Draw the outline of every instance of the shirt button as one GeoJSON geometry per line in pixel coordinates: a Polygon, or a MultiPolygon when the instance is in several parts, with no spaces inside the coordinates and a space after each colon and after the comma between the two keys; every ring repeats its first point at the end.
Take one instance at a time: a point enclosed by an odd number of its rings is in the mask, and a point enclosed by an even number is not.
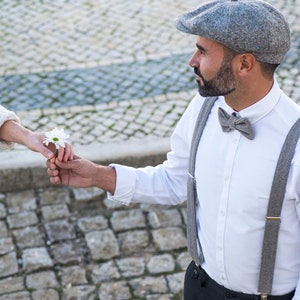
{"type": "Polygon", "coordinates": [[[198,279],[197,278],[199,277],[199,273],[195,268],[193,271],[192,278],[198,279]]]}
{"type": "Polygon", "coordinates": [[[233,296],[230,292],[226,292],[225,295],[226,298],[233,298],[233,296]]]}

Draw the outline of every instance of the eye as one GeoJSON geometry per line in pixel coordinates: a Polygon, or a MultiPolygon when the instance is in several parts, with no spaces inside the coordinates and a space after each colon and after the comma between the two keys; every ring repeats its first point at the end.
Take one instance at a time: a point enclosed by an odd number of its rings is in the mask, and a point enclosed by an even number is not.
{"type": "Polygon", "coordinates": [[[197,51],[200,55],[205,55],[206,52],[204,48],[201,46],[197,44],[196,43],[197,51]]]}

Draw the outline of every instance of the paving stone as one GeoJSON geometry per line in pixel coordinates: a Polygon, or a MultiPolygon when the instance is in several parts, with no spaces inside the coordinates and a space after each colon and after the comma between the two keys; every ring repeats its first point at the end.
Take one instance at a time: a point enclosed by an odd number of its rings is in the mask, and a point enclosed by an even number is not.
{"type": "Polygon", "coordinates": [[[163,210],[150,212],[148,216],[149,222],[151,226],[151,227],[156,228],[163,227],[180,226],[182,223],[181,216],[177,209],[171,209],[169,210],[163,210]]]}
{"type": "Polygon", "coordinates": [[[45,227],[49,240],[51,243],[67,239],[72,239],[76,238],[75,230],[73,225],[66,220],[54,220],[56,221],[52,221],[45,224],[45,227]]]}
{"type": "Polygon", "coordinates": [[[5,205],[4,204],[0,202],[0,217],[1,219],[6,217],[7,214],[5,205]]]}
{"type": "Polygon", "coordinates": [[[105,194],[105,192],[104,191],[100,189],[95,187],[90,187],[92,188],[73,188],[72,190],[76,201],[88,201],[94,199],[99,199],[100,202],[101,196],[102,198],[105,194]]]}
{"type": "Polygon", "coordinates": [[[108,228],[108,221],[104,216],[98,215],[100,216],[91,217],[87,217],[78,219],[78,226],[81,231],[85,233],[93,231],[96,231],[106,229],[108,228]]]}
{"type": "Polygon", "coordinates": [[[135,253],[148,247],[150,242],[149,237],[149,233],[145,230],[133,230],[127,232],[121,233],[120,232],[117,236],[121,251],[123,254],[123,252],[128,253],[135,253]]]}
{"type": "Polygon", "coordinates": [[[73,263],[77,263],[82,261],[82,257],[80,251],[80,245],[73,241],[63,241],[65,242],[60,242],[51,246],[51,250],[55,263],[66,264],[73,263]]]}
{"type": "Polygon", "coordinates": [[[16,241],[18,248],[22,249],[26,248],[30,248],[39,246],[43,246],[45,242],[44,241],[45,237],[44,235],[39,228],[39,226],[29,226],[27,227],[13,230],[12,232],[13,236],[16,241]]]}
{"type": "Polygon", "coordinates": [[[4,279],[0,280],[0,290],[2,294],[9,293],[24,290],[24,282],[23,277],[11,277],[4,279]]]}
{"type": "Polygon", "coordinates": [[[4,295],[0,296],[0,300],[31,300],[29,292],[25,291],[21,291],[23,292],[20,292],[9,294],[4,295]]]}
{"type": "Polygon", "coordinates": [[[169,228],[165,228],[154,230],[152,232],[154,241],[158,248],[158,249],[163,251],[170,250],[174,250],[186,247],[187,243],[185,235],[182,229],[173,227],[167,227],[169,228]]]}
{"type": "MultiPolygon", "coordinates": [[[[146,300],[174,300],[174,295],[172,294],[166,294],[164,295],[150,295],[146,296],[146,300]]],[[[183,298],[179,298],[181,299],[183,300],[183,298]]]]}
{"type": "Polygon", "coordinates": [[[144,258],[140,258],[130,257],[129,258],[125,258],[118,260],[116,260],[117,265],[120,270],[122,276],[126,278],[130,277],[134,277],[143,275],[145,270],[145,263],[144,258]]]}
{"type": "Polygon", "coordinates": [[[77,286],[63,289],[63,294],[62,299],[65,300],[81,299],[90,300],[94,300],[95,298],[96,293],[96,289],[94,286],[88,285],[80,285],[82,286],[77,286]]]}
{"type": "Polygon", "coordinates": [[[49,221],[51,220],[64,218],[68,218],[70,214],[68,207],[66,204],[56,204],[52,205],[49,205],[41,207],[42,215],[45,221],[49,221]]]}
{"type": "Polygon", "coordinates": [[[13,229],[20,228],[37,224],[38,223],[38,219],[36,213],[34,212],[28,212],[24,211],[26,212],[22,212],[15,214],[10,215],[7,217],[7,221],[8,223],[10,228],[13,229]]]}
{"type": "Polygon", "coordinates": [[[57,287],[58,285],[58,283],[54,272],[52,271],[46,271],[44,272],[40,272],[32,274],[27,275],[26,280],[26,284],[27,288],[36,290],[49,288],[52,287],[57,287]]]}
{"type": "Polygon", "coordinates": [[[79,266],[72,266],[68,267],[65,267],[61,269],[60,274],[62,285],[66,287],[67,286],[80,285],[84,285],[88,283],[86,277],[86,270],[83,268],[79,266]]]}
{"type": "Polygon", "coordinates": [[[61,204],[64,203],[69,204],[70,202],[70,198],[69,189],[62,187],[50,187],[39,192],[41,205],[61,204]]]}
{"type": "Polygon", "coordinates": [[[91,277],[93,281],[93,282],[97,284],[106,281],[115,280],[120,278],[121,276],[118,269],[115,264],[111,259],[110,261],[100,264],[98,264],[92,267],[91,270],[91,277]]]}
{"type": "Polygon", "coordinates": [[[101,284],[99,291],[99,300],[128,300],[132,299],[129,287],[125,281],[121,281],[119,282],[109,282],[101,284]]]}
{"type": "Polygon", "coordinates": [[[57,291],[53,289],[43,289],[41,290],[37,290],[32,292],[31,294],[32,296],[32,300],[58,300],[60,299],[59,295],[57,291]]]}
{"type": "Polygon", "coordinates": [[[0,238],[5,237],[6,237],[8,233],[7,230],[7,226],[5,221],[0,221],[0,238]]]}
{"type": "Polygon", "coordinates": [[[114,231],[118,232],[127,230],[132,229],[145,228],[146,224],[145,221],[145,217],[140,209],[133,209],[131,210],[117,211],[113,212],[113,214],[110,220],[114,231]]]}
{"type": "Polygon", "coordinates": [[[167,284],[165,278],[162,276],[158,277],[147,277],[143,278],[131,279],[129,283],[134,292],[134,295],[138,297],[145,297],[145,295],[150,294],[160,294],[167,293],[168,291],[167,284]]]}
{"type": "Polygon", "coordinates": [[[185,208],[181,208],[181,212],[183,216],[185,226],[187,223],[187,211],[186,206],[185,208]]]}
{"type": "Polygon", "coordinates": [[[7,195],[7,199],[6,201],[9,213],[13,214],[14,213],[19,213],[24,211],[28,211],[35,210],[36,208],[36,199],[33,190],[28,190],[24,191],[15,193],[10,193],[7,195]]]}
{"type": "Polygon", "coordinates": [[[121,203],[116,201],[110,200],[108,200],[107,198],[103,200],[103,203],[106,208],[109,209],[124,208],[124,204],[121,203]]]}
{"type": "Polygon", "coordinates": [[[91,253],[93,259],[96,260],[103,260],[110,259],[114,257],[119,255],[119,246],[116,238],[113,231],[109,229],[106,229],[108,230],[91,232],[86,234],[86,241],[91,253]]]}
{"type": "Polygon", "coordinates": [[[33,271],[47,267],[52,267],[53,265],[52,261],[46,249],[41,247],[39,248],[34,248],[24,249],[23,252],[22,256],[23,264],[24,269],[28,271],[33,271]]]}
{"type": "Polygon", "coordinates": [[[0,277],[4,277],[15,274],[18,272],[18,266],[16,254],[15,252],[11,252],[0,257],[0,277]]]}
{"type": "Polygon", "coordinates": [[[14,245],[11,237],[8,237],[4,238],[0,238],[0,255],[2,255],[13,251],[14,249],[14,245]]]}
{"type": "Polygon", "coordinates": [[[165,254],[161,255],[153,256],[147,264],[147,268],[150,274],[154,275],[155,274],[165,273],[174,271],[175,267],[175,263],[173,257],[169,254],[165,254]]]}
{"type": "Polygon", "coordinates": [[[185,272],[182,272],[173,274],[167,276],[168,286],[169,284],[170,290],[174,293],[178,293],[183,291],[184,284],[184,280],[185,272]]]}
{"type": "Polygon", "coordinates": [[[180,253],[176,259],[176,263],[178,264],[181,269],[182,270],[186,270],[188,266],[192,260],[192,259],[189,253],[187,252],[183,252],[181,253],[180,253]]]}

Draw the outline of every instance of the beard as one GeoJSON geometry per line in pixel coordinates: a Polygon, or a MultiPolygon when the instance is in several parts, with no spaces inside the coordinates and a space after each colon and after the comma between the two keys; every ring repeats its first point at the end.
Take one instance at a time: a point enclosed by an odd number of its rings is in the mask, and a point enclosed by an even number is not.
{"type": "Polygon", "coordinates": [[[194,73],[201,78],[202,82],[197,80],[199,94],[204,97],[215,96],[223,96],[228,94],[232,92],[236,89],[236,82],[231,65],[232,57],[224,57],[222,64],[218,72],[214,78],[210,80],[206,80],[203,76],[199,68],[194,68],[194,73]]]}

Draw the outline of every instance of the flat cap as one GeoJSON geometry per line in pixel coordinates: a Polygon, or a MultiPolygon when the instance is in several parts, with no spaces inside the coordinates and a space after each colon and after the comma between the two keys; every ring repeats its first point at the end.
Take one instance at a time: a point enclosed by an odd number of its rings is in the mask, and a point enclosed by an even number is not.
{"type": "Polygon", "coordinates": [[[274,64],[280,64],[290,47],[290,31],[289,26],[283,15],[271,5],[266,2],[259,0],[213,0],[202,5],[198,8],[190,12],[185,13],[179,16],[175,23],[177,29],[186,33],[202,36],[218,42],[239,53],[251,52],[258,61],[274,64]]]}

